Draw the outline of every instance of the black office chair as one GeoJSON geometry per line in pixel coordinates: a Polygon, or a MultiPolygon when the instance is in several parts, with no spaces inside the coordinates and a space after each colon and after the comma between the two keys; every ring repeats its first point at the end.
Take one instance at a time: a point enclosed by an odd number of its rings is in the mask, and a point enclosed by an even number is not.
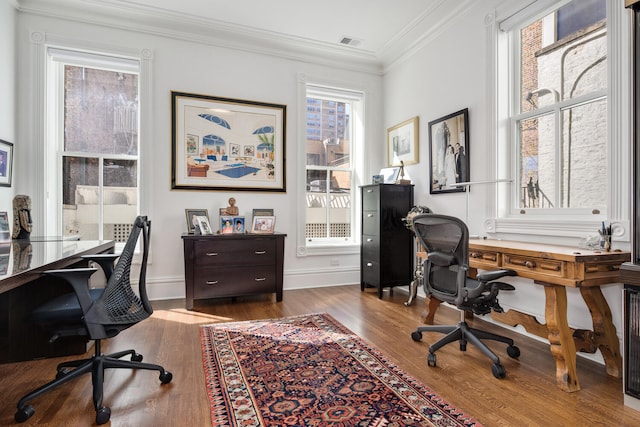
{"type": "Polygon", "coordinates": [[[63,336],[87,336],[94,341],[95,352],[92,358],[61,363],[57,367],[56,378],[26,395],[18,402],[15,417],[16,422],[24,422],[34,414],[35,409],[26,403],[38,396],[87,373],[91,373],[93,386],[93,399],[96,412],[96,424],[104,424],[110,420],[110,408],[103,406],[103,390],[104,370],[110,368],[121,368],[155,370],[160,372],[159,379],[162,384],[168,384],[172,379],[172,374],[161,366],[142,362],[143,357],[134,350],[127,350],[108,355],[101,354],[101,340],[114,337],[124,330],[149,317],[153,311],[147,296],[145,283],[151,223],[146,216],[138,216],[121,254],[90,255],[83,258],[97,262],[105,272],[107,283],[105,288],[89,289],[88,280],[98,268],[76,268],[45,271],[46,275],[62,278],[72,286],[74,292],[63,295],[52,300],[35,309],[30,316],[29,321],[43,325],[52,331],[51,342],[63,336]],[[130,268],[140,233],[142,236],[142,255],[139,279],[139,297],[133,290],[130,283],[130,268]],[[131,360],[121,360],[125,355],[131,355],[131,360]],[[113,264],[117,257],[118,260],[114,268],[113,264]]]}
{"type": "Polygon", "coordinates": [[[503,312],[497,298],[499,290],[514,290],[513,285],[495,281],[506,276],[517,276],[514,270],[498,270],[479,273],[476,279],[467,278],[469,232],[464,222],[457,218],[448,216],[428,213],[415,216],[413,220],[414,232],[428,254],[423,267],[423,286],[426,294],[456,306],[460,310],[460,322],[454,326],[420,326],[410,335],[414,341],[421,341],[423,332],[437,332],[448,334],[429,347],[427,359],[429,366],[436,366],[436,351],[447,344],[459,340],[460,351],[466,351],[467,342],[471,342],[493,361],[492,372],[496,378],[505,378],[506,372],[498,357],[481,339],[494,340],[508,344],[507,354],[514,359],[520,356],[520,349],[514,345],[513,339],[469,327],[465,320],[465,311],[471,311],[475,314],[484,315],[492,311],[503,312]]]}

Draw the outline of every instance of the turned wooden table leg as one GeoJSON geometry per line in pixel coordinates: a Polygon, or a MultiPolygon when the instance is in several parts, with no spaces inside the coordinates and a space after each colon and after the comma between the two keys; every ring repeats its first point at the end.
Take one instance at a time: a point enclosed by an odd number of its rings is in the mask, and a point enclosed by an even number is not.
{"type": "Polygon", "coordinates": [[[605,362],[607,374],[620,379],[622,371],[622,363],[617,332],[612,320],[612,315],[608,304],[601,291],[600,287],[581,287],[580,292],[591,314],[593,323],[593,330],[595,334],[595,342],[601,352],[605,362]]]}
{"type": "Polygon", "coordinates": [[[430,325],[434,325],[434,317],[438,308],[442,302],[431,295],[428,299],[427,306],[428,311],[425,313],[423,313],[423,318],[422,320],[424,324],[430,325]]]}
{"type": "Polygon", "coordinates": [[[548,337],[550,344],[550,348],[556,362],[556,380],[559,387],[564,391],[571,392],[580,390],[577,374],[576,363],[576,349],[571,331],[569,328],[567,318],[567,299],[566,288],[563,286],[556,286],[545,284],[546,305],[545,310],[546,324],[548,331],[548,337]]]}

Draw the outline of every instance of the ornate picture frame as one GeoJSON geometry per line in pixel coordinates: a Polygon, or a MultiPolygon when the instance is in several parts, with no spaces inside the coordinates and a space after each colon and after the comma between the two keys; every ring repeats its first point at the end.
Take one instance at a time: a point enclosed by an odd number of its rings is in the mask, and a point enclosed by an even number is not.
{"type": "Polygon", "coordinates": [[[416,164],[419,159],[419,118],[417,116],[387,129],[388,163],[389,166],[400,166],[402,161],[405,165],[416,164]]]}
{"type": "Polygon", "coordinates": [[[286,192],[286,169],[285,164],[286,142],[286,105],[186,93],[172,91],[172,138],[171,183],[172,189],[185,190],[234,190],[286,192]]]}
{"type": "Polygon", "coordinates": [[[467,191],[467,186],[454,187],[449,185],[461,182],[468,182],[470,174],[469,163],[469,128],[468,109],[464,109],[432,121],[428,125],[430,161],[430,194],[461,192],[467,191]]]}

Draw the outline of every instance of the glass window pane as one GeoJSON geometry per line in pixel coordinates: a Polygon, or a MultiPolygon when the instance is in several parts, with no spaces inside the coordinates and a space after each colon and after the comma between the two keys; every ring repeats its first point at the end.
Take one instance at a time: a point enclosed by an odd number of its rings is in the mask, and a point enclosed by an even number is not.
{"type": "Polygon", "coordinates": [[[133,223],[137,214],[137,161],[133,160],[119,160],[105,159],[103,169],[103,195],[104,204],[103,209],[104,214],[103,221],[103,239],[111,239],[121,242],[126,241],[133,223]]]}
{"type": "Polygon", "coordinates": [[[63,235],[67,236],[74,235],[81,235],[84,240],[94,240],[99,238],[99,230],[98,223],[100,215],[99,170],[99,160],[95,158],[87,158],[64,156],[62,160],[63,166],[63,235]]]}
{"type": "Polygon", "coordinates": [[[607,201],[607,107],[606,100],[602,99],[597,101],[585,104],[563,111],[563,130],[561,151],[562,161],[561,192],[562,207],[573,208],[583,208],[605,210],[607,201]]]}
{"type": "Polygon", "coordinates": [[[325,238],[327,234],[327,178],[328,174],[326,170],[307,170],[307,175],[306,214],[306,231],[305,236],[307,239],[318,238],[325,238]]]}
{"type": "Polygon", "coordinates": [[[348,103],[311,98],[307,98],[306,141],[307,165],[339,167],[350,167],[350,111],[351,107],[348,103]]]}
{"type": "Polygon", "coordinates": [[[555,128],[553,114],[520,121],[519,125],[520,139],[520,183],[519,208],[546,208],[555,207],[555,178],[556,174],[555,149],[555,128]]]}
{"type": "Polygon", "coordinates": [[[575,0],[556,11],[522,29],[520,33],[520,56],[521,112],[525,112],[561,101],[602,90],[607,88],[607,51],[605,5],[605,0],[575,0]],[[562,31],[571,33],[566,37],[560,37],[562,31]]]}
{"type": "Polygon", "coordinates": [[[329,220],[330,226],[330,232],[329,237],[340,237],[349,238],[351,234],[351,172],[347,171],[332,171],[331,175],[329,220]]]}
{"type": "Polygon", "coordinates": [[[138,151],[138,75],[76,66],[66,65],[64,77],[64,113],[64,150],[71,151],[93,153],[125,154],[136,155],[138,151]]]}

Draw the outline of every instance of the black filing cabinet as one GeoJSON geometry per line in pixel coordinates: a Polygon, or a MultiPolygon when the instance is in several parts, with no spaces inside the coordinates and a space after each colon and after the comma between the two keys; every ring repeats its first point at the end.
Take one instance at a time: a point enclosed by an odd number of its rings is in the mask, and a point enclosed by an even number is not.
{"type": "Polygon", "coordinates": [[[376,287],[380,298],[385,287],[402,286],[409,285],[413,278],[414,245],[413,240],[413,235],[404,224],[403,219],[413,206],[413,185],[387,184],[376,184],[361,186],[362,199],[361,271],[361,290],[364,291],[366,287],[376,287]]]}

